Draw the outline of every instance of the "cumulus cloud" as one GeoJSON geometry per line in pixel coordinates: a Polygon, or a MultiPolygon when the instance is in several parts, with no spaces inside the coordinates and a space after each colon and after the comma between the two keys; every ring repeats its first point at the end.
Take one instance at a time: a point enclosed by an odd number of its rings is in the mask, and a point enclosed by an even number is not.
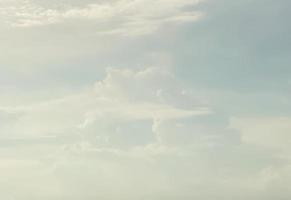
{"type": "Polygon", "coordinates": [[[47,4],[40,0],[30,0],[22,1],[15,0],[11,1],[5,1],[1,2],[0,16],[4,21],[13,26],[20,27],[29,27],[40,26],[83,20],[91,21],[97,23],[96,32],[102,34],[111,34],[134,35],[146,34],[154,31],[162,25],[168,23],[174,23],[191,22],[195,21],[201,17],[203,13],[196,11],[192,11],[188,9],[183,9],[186,7],[191,7],[199,3],[199,0],[184,1],[170,0],[171,1],[165,0],[147,1],[141,0],[136,1],[130,0],[108,1],[87,1],[76,3],[73,2],[69,4],[65,1],[52,2],[47,4]]]}
{"type": "Polygon", "coordinates": [[[232,118],[230,125],[231,127],[236,129],[240,131],[242,140],[244,143],[253,145],[268,149],[274,150],[274,154],[275,153],[280,156],[287,156],[290,152],[290,147],[291,137],[290,133],[291,129],[291,119],[287,117],[260,117],[256,118],[232,118]]]}
{"type": "Polygon", "coordinates": [[[180,86],[178,81],[167,69],[157,68],[149,68],[140,71],[126,70],[109,70],[105,79],[97,82],[92,88],[63,98],[34,104],[29,106],[15,107],[2,107],[1,110],[8,120],[8,113],[14,113],[15,119],[11,125],[2,127],[4,135],[18,137],[27,136],[31,137],[64,134],[75,132],[94,132],[96,136],[104,134],[104,137],[108,137],[108,131],[117,134],[124,128],[135,129],[127,127],[132,123],[140,123],[149,126],[149,131],[154,120],[165,120],[185,118],[198,115],[202,115],[210,113],[210,109],[201,103],[197,98],[183,93],[185,89],[180,86]]]}
{"type": "MultiPolygon", "coordinates": [[[[291,170],[287,160],[260,150],[256,145],[256,140],[245,139],[262,129],[251,126],[255,131],[247,127],[253,122],[239,119],[218,123],[216,119],[221,117],[218,113],[214,113],[210,106],[204,103],[199,96],[176,77],[169,68],[149,67],[140,70],[122,69],[108,69],[105,78],[96,82],[93,86],[58,99],[21,106],[9,106],[1,107],[0,168],[0,185],[1,197],[9,199],[66,199],[134,199],[191,199],[196,198],[208,200],[215,198],[221,200],[242,199],[270,199],[267,194],[278,195],[283,198],[289,195],[288,188],[289,178],[284,178],[291,170]],[[284,194],[277,192],[283,188],[284,194]]],[[[268,123],[269,128],[274,131],[287,127],[288,120],[284,119],[275,123],[268,123]]],[[[261,124],[256,121],[257,127],[261,124]]]]}
{"type": "MultiPolygon", "coordinates": [[[[177,188],[171,194],[167,193],[174,189],[177,184],[167,184],[172,179],[167,176],[171,173],[162,171],[169,157],[179,154],[175,143],[166,143],[166,137],[161,139],[156,129],[160,126],[155,121],[160,120],[165,122],[169,121],[210,114],[210,109],[195,97],[185,93],[186,90],[174,75],[166,68],[151,67],[136,71],[127,69],[110,69],[104,79],[99,81],[92,87],[63,98],[19,107],[1,107],[1,119],[7,126],[1,126],[0,144],[3,156],[0,161],[1,175],[8,181],[0,182],[0,185],[6,185],[2,194],[3,198],[22,199],[38,198],[67,199],[95,198],[114,199],[118,197],[122,199],[147,197],[152,198],[167,198],[171,196],[184,196],[177,188]],[[159,156],[165,157],[165,161],[159,161],[159,156]],[[20,186],[25,183],[25,187],[20,186]],[[151,182],[156,179],[155,183],[151,182]]],[[[181,178],[180,190],[185,184],[181,178]]]]}
{"type": "Polygon", "coordinates": [[[229,128],[230,127],[239,131],[241,136],[241,141],[243,145],[255,147],[256,149],[260,149],[260,151],[265,152],[274,159],[269,165],[265,165],[263,169],[258,174],[256,180],[261,196],[260,198],[267,199],[279,198],[286,199],[290,198],[291,194],[289,193],[290,189],[290,175],[289,177],[291,167],[290,163],[291,159],[290,154],[290,140],[291,142],[290,133],[291,129],[290,124],[290,118],[286,117],[272,117],[263,116],[259,117],[231,117],[229,128]]]}

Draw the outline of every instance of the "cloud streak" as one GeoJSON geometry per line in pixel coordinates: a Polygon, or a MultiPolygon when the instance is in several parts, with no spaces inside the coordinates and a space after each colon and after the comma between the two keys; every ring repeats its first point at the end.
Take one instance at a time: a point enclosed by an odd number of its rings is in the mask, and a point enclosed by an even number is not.
{"type": "Polygon", "coordinates": [[[5,1],[1,3],[0,16],[7,23],[12,26],[26,28],[30,27],[43,26],[54,24],[73,23],[82,23],[82,21],[87,21],[96,24],[96,32],[100,34],[141,35],[151,33],[153,32],[165,24],[181,23],[186,22],[194,22],[202,16],[202,13],[195,10],[182,9],[187,6],[194,6],[201,2],[197,0],[185,1],[174,1],[176,0],[167,1],[163,0],[151,1],[137,0],[139,1],[128,0],[92,2],[85,4],[72,7],[61,1],[54,4],[61,5],[56,8],[47,7],[41,4],[41,1],[32,1],[28,0],[24,1],[5,1]]]}

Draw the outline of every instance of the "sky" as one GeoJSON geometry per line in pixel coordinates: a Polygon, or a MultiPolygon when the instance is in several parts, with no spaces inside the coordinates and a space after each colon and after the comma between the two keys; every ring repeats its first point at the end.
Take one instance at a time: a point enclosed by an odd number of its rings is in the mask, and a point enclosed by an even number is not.
{"type": "Polygon", "coordinates": [[[289,0],[73,0],[0,0],[0,198],[10,200],[164,200],[274,200],[289,200],[291,196],[291,37],[290,10],[291,4],[289,0]]]}

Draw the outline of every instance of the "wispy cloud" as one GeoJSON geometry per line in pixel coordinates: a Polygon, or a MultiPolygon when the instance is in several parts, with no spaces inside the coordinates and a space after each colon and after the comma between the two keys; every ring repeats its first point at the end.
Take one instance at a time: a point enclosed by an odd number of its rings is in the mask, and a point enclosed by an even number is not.
{"type": "Polygon", "coordinates": [[[93,2],[85,4],[81,6],[70,6],[63,2],[62,7],[56,8],[49,8],[37,3],[39,1],[32,1],[28,0],[24,1],[15,1],[5,1],[1,3],[0,16],[5,22],[14,27],[28,27],[43,26],[53,24],[57,24],[81,20],[91,21],[97,24],[96,28],[96,32],[102,34],[112,34],[135,35],[151,33],[164,24],[169,23],[174,23],[193,22],[197,20],[202,16],[201,12],[194,10],[183,9],[188,6],[193,6],[201,2],[197,0],[182,1],[170,0],[172,1],[158,0],[154,1],[142,0],[125,0],[102,2],[93,2]]]}

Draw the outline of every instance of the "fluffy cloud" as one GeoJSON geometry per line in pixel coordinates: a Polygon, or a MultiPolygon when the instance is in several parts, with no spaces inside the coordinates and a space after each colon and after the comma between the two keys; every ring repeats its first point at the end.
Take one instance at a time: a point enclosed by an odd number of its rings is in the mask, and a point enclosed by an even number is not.
{"type": "Polygon", "coordinates": [[[290,191],[290,171],[291,167],[290,146],[291,136],[290,138],[291,125],[291,119],[287,117],[233,117],[230,121],[230,127],[239,131],[241,136],[241,140],[242,144],[248,146],[252,146],[259,150],[263,152],[267,152],[270,157],[277,158],[269,164],[264,167],[257,176],[256,181],[261,192],[261,198],[268,199],[277,198],[288,199],[291,195],[288,191],[290,191]]]}
{"type": "Polygon", "coordinates": [[[52,2],[48,5],[43,1],[37,0],[31,1],[33,0],[19,1],[16,0],[12,1],[5,1],[1,2],[0,17],[13,26],[20,27],[27,27],[40,26],[59,23],[68,22],[79,20],[91,20],[98,24],[98,28],[97,32],[101,34],[110,34],[135,35],[151,33],[164,24],[170,23],[193,22],[200,18],[202,14],[196,11],[192,11],[184,8],[193,6],[199,3],[199,0],[184,1],[170,0],[147,1],[141,0],[136,1],[130,0],[108,1],[94,1],[74,2],[69,4],[65,1],[52,2]]]}
{"type": "MultiPolygon", "coordinates": [[[[140,71],[124,70],[109,70],[107,77],[103,80],[97,82],[93,88],[73,94],[64,98],[33,104],[29,106],[15,107],[6,107],[0,108],[8,125],[2,127],[2,136],[8,137],[36,137],[65,135],[73,133],[92,133],[97,138],[105,140],[110,136],[114,137],[118,136],[119,132],[138,131],[132,124],[138,124],[137,127],[144,125],[149,133],[154,120],[167,120],[185,118],[198,115],[209,114],[210,110],[201,104],[197,98],[187,94],[173,75],[167,69],[155,68],[149,68],[140,71]],[[10,115],[14,116],[15,119],[9,124],[10,115]]],[[[136,138],[144,136],[137,133],[130,133],[133,137],[125,137],[124,140],[131,139],[136,135],[136,138]]]]}
{"type": "MultiPolygon", "coordinates": [[[[255,145],[256,140],[245,139],[247,134],[254,135],[260,128],[250,132],[248,125],[254,128],[261,123],[236,119],[229,122],[226,118],[219,123],[220,113],[214,113],[198,96],[195,92],[188,88],[167,68],[150,67],[140,70],[118,69],[109,69],[105,78],[90,87],[58,99],[21,106],[11,106],[1,107],[0,176],[1,197],[9,199],[54,199],[113,199],[190,199],[197,198],[206,200],[215,198],[220,200],[243,199],[271,199],[275,194],[283,199],[290,194],[287,186],[290,181],[286,176],[290,171],[290,164],[287,158],[273,156],[255,145]],[[282,188],[284,193],[280,194],[282,188]]],[[[288,128],[286,119],[275,123],[268,123],[269,128],[275,131],[288,128]]],[[[266,144],[272,143],[271,139],[266,144]]]]}
{"type": "MultiPolygon", "coordinates": [[[[184,186],[189,180],[184,181],[181,175],[180,184],[168,182],[173,180],[169,176],[172,170],[163,172],[168,163],[179,154],[180,150],[176,148],[177,143],[167,143],[167,136],[160,137],[161,131],[156,121],[166,122],[210,114],[210,110],[195,97],[190,94],[167,68],[147,68],[143,70],[135,71],[126,69],[120,70],[108,70],[106,77],[90,88],[63,98],[19,107],[1,107],[1,118],[5,125],[1,125],[1,135],[0,142],[2,150],[0,164],[2,181],[0,185],[5,185],[2,197],[13,199],[49,198],[56,199],[79,199],[84,198],[93,199],[97,198],[112,199],[119,198],[123,199],[148,197],[153,198],[167,198],[171,196],[185,196],[182,192],[184,186]],[[174,192],[168,193],[175,188],[174,192]],[[152,179],[156,179],[153,184],[152,179]]],[[[184,168],[190,168],[186,164],[184,168]]]]}
{"type": "Polygon", "coordinates": [[[263,117],[261,118],[232,118],[230,126],[237,129],[241,131],[242,137],[243,142],[267,148],[276,149],[280,149],[280,150],[284,149],[289,148],[291,139],[291,135],[289,134],[291,130],[291,119],[286,117],[263,117]]]}

